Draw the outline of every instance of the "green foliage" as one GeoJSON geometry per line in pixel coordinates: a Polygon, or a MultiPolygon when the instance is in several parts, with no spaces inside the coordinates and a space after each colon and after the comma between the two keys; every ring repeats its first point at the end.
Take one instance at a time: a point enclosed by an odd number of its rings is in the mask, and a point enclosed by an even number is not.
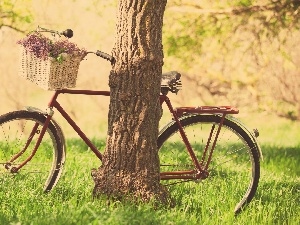
{"type": "Polygon", "coordinates": [[[8,27],[18,31],[23,31],[22,27],[26,24],[30,24],[31,23],[33,18],[31,13],[28,9],[28,7],[31,2],[31,0],[25,0],[20,4],[16,4],[19,3],[11,0],[2,0],[0,3],[0,29],[3,27],[8,27]]]}
{"type": "MultiPolygon", "coordinates": [[[[193,3],[189,0],[183,0],[175,8],[171,6],[169,11],[167,8],[166,16],[165,33],[167,49],[171,48],[174,44],[179,47],[185,46],[186,48],[193,49],[196,43],[202,42],[206,38],[212,38],[218,36],[223,39],[237,32],[248,31],[256,36],[258,43],[262,38],[267,37],[274,38],[280,34],[283,29],[297,29],[300,25],[299,14],[297,5],[299,1],[294,1],[288,0],[283,2],[279,1],[267,1],[260,5],[256,1],[248,0],[224,1],[219,1],[213,4],[206,3],[206,1],[202,1],[198,3],[193,3]],[[193,7],[196,11],[183,8],[186,6],[193,7]],[[182,9],[179,14],[175,14],[174,11],[182,9]],[[170,25],[175,23],[176,20],[176,25],[170,25]]],[[[172,55],[176,51],[167,51],[172,55]]],[[[228,44],[232,44],[230,41],[228,44]]]]}
{"type": "Polygon", "coordinates": [[[194,53],[198,53],[201,52],[201,42],[196,41],[195,39],[188,35],[184,35],[176,38],[172,36],[169,36],[166,41],[167,41],[168,45],[167,52],[168,55],[177,55],[175,56],[181,57],[187,60],[190,60],[189,53],[192,51],[191,47],[193,47],[193,51],[194,53]],[[185,54],[186,53],[187,53],[189,54],[185,54]]]}
{"type": "Polygon", "coordinates": [[[236,2],[236,6],[248,7],[252,5],[254,5],[252,4],[256,2],[255,1],[249,0],[241,0],[237,1],[227,1],[230,2],[236,2]]]}
{"type": "Polygon", "coordinates": [[[197,83],[197,90],[203,103],[218,104],[225,101],[240,107],[245,106],[261,110],[272,110],[278,114],[293,119],[300,119],[300,98],[297,92],[300,87],[300,80],[296,78],[294,74],[299,74],[297,67],[299,57],[295,46],[291,47],[299,35],[298,29],[300,25],[299,1],[288,0],[282,1],[268,1],[241,0],[229,1],[225,0],[213,1],[203,1],[199,2],[188,0],[182,0],[170,5],[166,10],[163,39],[163,44],[166,52],[165,65],[171,69],[184,70],[192,83],[197,83]],[[286,111],[279,110],[278,105],[282,105],[284,101],[286,111]],[[276,91],[286,89],[290,91],[276,91]],[[202,93],[210,93],[205,95],[202,93]]]}

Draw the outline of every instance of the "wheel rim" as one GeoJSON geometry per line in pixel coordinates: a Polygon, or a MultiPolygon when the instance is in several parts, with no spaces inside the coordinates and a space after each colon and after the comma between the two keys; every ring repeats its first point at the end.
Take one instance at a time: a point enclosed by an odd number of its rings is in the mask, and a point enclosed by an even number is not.
{"type": "MultiPolygon", "coordinates": [[[[56,164],[56,160],[57,146],[53,134],[49,128],[47,130],[40,146],[34,157],[23,167],[16,174],[12,174],[9,170],[5,169],[5,163],[9,160],[22,149],[30,133],[30,131],[36,122],[34,119],[23,119],[19,118],[17,119],[13,119],[0,124],[0,178],[5,186],[10,185],[13,187],[18,187],[36,191],[42,191],[46,189],[51,181],[51,178],[55,170],[56,164]]],[[[38,136],[37,132],[34,136],[32,141],[28,148],[28,150],[12,163],[12,166],[16,167],[26,159],[27,159],[32,152],[38,136]]],[[[41,125],[37,130],[41,130],[41,125]]]]}
{"type": "MultiPolygon", "coordinates": [[[[212,211],[216,211],[223,207],[228,209],[232,208],[235,212],[239,212],[244,205],[251,200],[255,192],[259,176],[259,169],[251,152],[251,148],[255,148],[251,144],[250,140],[245,141],[241,135],[236,130],[225,124],[221,130],[211,163],[208,169],[209,176],[204,180],[196,180],[202,184],[195,182],[184,183],[170,188],[174,189],[185,190],[189,188],[195,191],[201,198],[201,204],[204,205],[212,211]]],[[[159,153],[161,168],[161,172],[165,172],[174,170],[195,169],[185,148],[178,132],[170,137],[160,148],[159,153]]],[[[196,125],[193,124],[185,126],[184,130],[192,146],[199,161],[201,161],[202,155],[211,127],[214,123],[215,119],[205,119],[196,125]]],[[[171,184],[174,180],[162,181],[163,184],[171,184]]],[[[170,133],[176,129],[175,126],[165,131],[170,133]]],[[[244,132],[243,136],[247,136],[244,132]]]]}

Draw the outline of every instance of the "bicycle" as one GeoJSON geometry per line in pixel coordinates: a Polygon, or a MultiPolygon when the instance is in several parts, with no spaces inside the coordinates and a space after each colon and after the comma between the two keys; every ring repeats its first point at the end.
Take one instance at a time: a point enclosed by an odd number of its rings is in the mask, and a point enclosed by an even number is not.
{"type": "MultiPolygon", "coordinates": [[[[160,103],[166,105],[172,117],[171,121],[160,130],[157,142],[160,165],[160,181],[165,185],[184,183],[192,181],[211,184],[218,195],[224,187],[213,186],[221,182],[219,177],[226,183],[231,179],[235,179],[225,196],[234,191],[234,201],[238,201],[234,210],[237,214],[253,199],[259,182],[260,174],[260,160],[262,153],[257,141],[258,131],[251,132],[237,119],[232,115],[240,113],[238,109],[230,106],[214,106],[182,107],[174,108],[168,96],[169,92],[176,93],[181,89],[180,73],[173,71],[162,75],[160,103]]],[[[1,184],[10,177],[24,173],[28,180],[29,175],[33,175],[35,183],[38,179],[43,185],[43,191],[51,191],[56,185],[61,176],[66,158],[66,146],[64,134],[62,129],[53,117],[55,110],[64,118],[101,162],[102,154],[59,103],[58,96],[62,94],[77,95],[111,96],[109,91],[91,90],[81,90],[64,88],[55,90],[50,100],[46,111],[32,107],[28,107],[24,110],[9,112],[0,116],[0,148],[1,184]]],[[[111,55],[99,51],[90,52],[113,63],[115,59],[111,55]]],[[[49,32],[55,35],[63,35],[69,38],[74,34],[68,30],[61,32],[49,30],[43,28],[45,32],[49,32]]],[[[204,191],[209,191],[208,185],[203,185],[204,191]]]]}

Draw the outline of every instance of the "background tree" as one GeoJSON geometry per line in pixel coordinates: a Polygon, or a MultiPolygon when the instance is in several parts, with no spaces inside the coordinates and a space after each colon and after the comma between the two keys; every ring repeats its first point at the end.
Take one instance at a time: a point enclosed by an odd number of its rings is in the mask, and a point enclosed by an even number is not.
{"type": "Polygon", "coordinates": [[[110,75],[109,84],[111,92],[109,114],[108,134],[107,143],[102,164],[98,171],[94,171],[93,175],[95,183],[94,195],[103,194],[115,197],[119,197],[127,195],[144,201],[148,201],[154,197],[163,201],[166,201],[166,193],[160,184],[159,173],[159,161],[157,149],[158,124],[161,116],[161,109],[159,101],[160,85],[163,61],[162,34],[163,16],[167,0],[120,0],[118,5],[117,28],[116,41],[113,51],[116,61],[110,75]]]}
{"type": "Polygon", "coordinates": [[[32,16],[30,12],[26,10],[26,6],[25,8],[24,6],[30,2],[30,0],[25,0],[24,3],[23,7],[24,8],[16,7],[16,5],[13,1],[9,0],[1,0],[0,5],[0,31],[1,29],[2,28],[7,27],[20,32],[24,32],[25,30],[24,28],[26,23],[28,24],[32,21],[32,16]]]}
{"type": "Polygon", "coordinates": [[[297,77],[299,73],[298,64],[298,41],[300,34],[298,30],[300,25],[299,20],[299,0],[275,0],[255,1],[251,0],[235,1],[204,1],[180,0],[171,2],[167,11],[164,38],[165,50],[171,60],[178,62],[178,58],[182,58],[181,63],[185,66],[188,76],[187,82],[191,85],[195,84],[195,88],[199,93],[203,102],[209,104],[224,102],[242,107],[251,105],[255,110],[274,111],[278,114],[293,119],[300,119],[300,98],[298,94],[300,87],[300,81],[297,77]]]}
{"type": "MultiPolygon", "coordinates": [[[[28,30],[33,17],[29,9],[26,5],[30,3],[30,0],[23,0],[23,6],[16,4],[15,5],[15,1],[9,0],[1,0],[0,3],[0,46],[4,38],[3,37],[8,30],[17,33],[22,33],[28,30]]],[[[5,48],[5,46],[1,46],[0,49],[1,49],[0,60],[2,62],[0,66],[1,82],[2,86],[0,91],[0,95],[4,97],[1,100],[3,104],[8,104],[12,107],[16,109],[20,109],[23,107],[22,102],[24,100],[24,96],[26,96],[27,90],[19,84],[20,82],[14,79],[11,79],[11,76],[7,73],[9,65],[8,64],[8,59],[6,55],[11,55],[14,53],[13,49],[9,49],[9,53],[5,48]],[[17,86],[18,91],[16,93],[15,88],[17,86]]]]}

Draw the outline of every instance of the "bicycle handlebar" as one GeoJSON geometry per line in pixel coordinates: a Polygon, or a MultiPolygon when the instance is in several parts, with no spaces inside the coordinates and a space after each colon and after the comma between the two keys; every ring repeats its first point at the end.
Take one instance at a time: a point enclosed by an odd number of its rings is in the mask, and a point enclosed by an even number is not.
{"type": "MultiPolygon", "coordinates": [[[[44,28],[38,26],[38,28],[40,31],[41,32],[48,32],[54,34],[56,34],[60,36],[62,35],[68,38],[72,38],[73,36],[73,30],[69,29],[67,29],[61,32],[44,28]]],[[[95,52],[87,52],[89,53],[93,53],[102,58],[107,60],[111,62],[112,66],[116,61],[114,57],[106,53],[102,52],[98,50],[95,52]]]]}
{"type": "Polygon", "coordinates": [[[72,38],[73,36],[73,31],[71,29],[67,29],[61,32],[57,31],[44,28],[43,28],[39,26],[38,25],[38,29],[41,30],[38,32],[48,32],[54,34],[56,34],[60,36],[62,35],[68,38],[72,38]]]}
{"type": "Polygon", "coordinates": [[[114,57],[106,53],[102,52],[98,50],[97,50],[95,54],[98,56],[111,62],[111,64],[114,64],[116,60],[115,59],[114,57]]]}
{"type": "Polygon", "coordinates": [[[66,30],[60,33],[61,34],[68,38],[74,37],[73,36],[73,31],[70,29],[66,29],[66,30]]]}

